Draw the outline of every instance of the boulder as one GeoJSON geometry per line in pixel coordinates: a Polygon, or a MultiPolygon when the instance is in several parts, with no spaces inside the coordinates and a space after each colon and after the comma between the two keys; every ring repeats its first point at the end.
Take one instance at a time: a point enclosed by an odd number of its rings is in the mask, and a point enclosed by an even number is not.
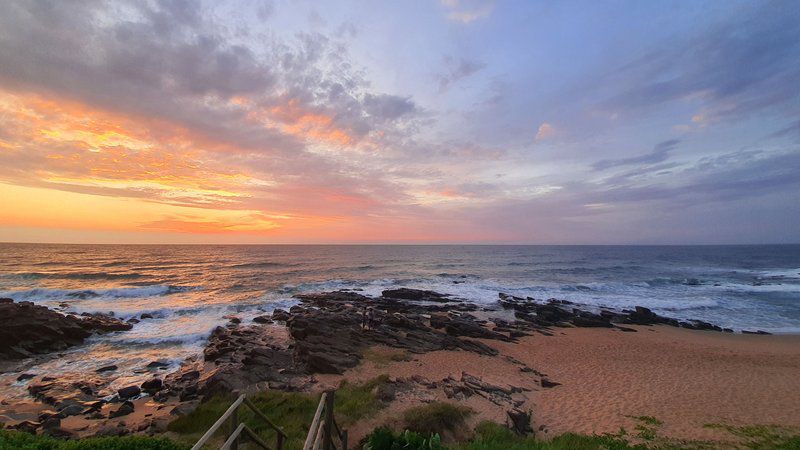
{"type": "Polygon", "coordinates": [[[134,385],[132,386],[128,386],[118,390],[118,394],[120,398],[125,399],[133,398],[141,394],[141,390],[140,387],[134,385]]]}
{"type": "Polygon", "coordinates": [[[125,401],[120,405],[118,409],[109,413],[109,418],[114,418],[123,416],[128,415],[134,412],[135,408],[134,404],[129,401],[125,401]]]}
{"type": "Polygon", "coordinates": [[[10,299],[3,299],[0,303],[0,359],[11,360],[26,358],[33,355],[65,350],[70,347],[80,344],[94,332],[102,333],[113,331],[129,330],[132,325],[111,317],[90,315],[79,317],[62,314],[31,302],[14,302],[10,299]]]}
{"type": "Polygon", "coordinates": [[[281,321],[288,321],[291,316],[287,311],[280,309],[276,309],[272,312],[271,316],[272,320],[281,321]]]}

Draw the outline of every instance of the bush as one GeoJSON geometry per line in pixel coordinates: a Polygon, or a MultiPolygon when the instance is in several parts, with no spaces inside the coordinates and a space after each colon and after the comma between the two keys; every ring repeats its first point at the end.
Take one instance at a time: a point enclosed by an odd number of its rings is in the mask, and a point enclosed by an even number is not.
{"type": "Polygon", "coordinates": [[[440,438],[438,434],[426,437],[412,431],[408,430],[396,435],[390,428],[382,427],[376,429],[362,441],[364,450],[446,450],[446,447],[442,446],[440,438]]]}
{"type": "Polygon", "coordinates": [[[592,449],[617,450],[646,448],[642,446],[631,446],[624,440],[617,436],[606,435],[598,436],[590,436],[568,433],[557,436],[549,441],[536,440],[533,436],[519,436],[503,426],[492,422],[481,422],[476,428],[473,440],[456,448],[460,450],[493,450],[497,449],[512,450],[588,450],[592,449]]]}
{"type": "Polygon", "coordinates": [[[39,436],[17,431],[0,430],[0,449],[31,450],[181,450],[189,448],[181,445],[164,438],[158,438],[139,436],[88,438],[77,440],[60,440],[45,436],[39,436]]]}
{"type": "Polygon", "coordinates": [[[443,402],[434,402],[426,405],[411,408],[405,411],[404,418],[406,428],[412,431],[420,433],[424,435],[429,435],[446,431],[453,431],[464,423],[465,419],[473,413],[473,410],[467,407],[443,402]]]}

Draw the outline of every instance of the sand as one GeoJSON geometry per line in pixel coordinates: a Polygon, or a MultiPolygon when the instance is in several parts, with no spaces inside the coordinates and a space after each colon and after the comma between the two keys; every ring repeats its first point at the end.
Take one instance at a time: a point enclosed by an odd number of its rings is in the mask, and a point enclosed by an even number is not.
{"type": "MultiPolygon", "coordinates": [[[[800,336],[760,336],[686,330],[666,326],[636,327],[637,333],[603,329],[577,328],[557,329],[554,336],[535,335],[523,338],[517,343],[485,342],[501,351],[500,356],[488,357],[460,351],[443,351],[413,356],[413,361],[384,363],[367,362],[344,374],[349,380],[365,380],[383,373],[399,379],[417,375],[435,381],[451,376],[458,379],[463,370],[490,382],[528,388],[522,408],[533,410],[534,427],[541,438],[569,432],[592,433],[618,432],[622,426],[630,432],[641,422],[634,417],[651,415],[664,423],[658,427],[659,435],[670,439],[693,440],[735,441],[730,433],[703,426],[710,423],[738,426],[761,424],[800,428],[800,336]],[[551,388],[541,388],[538,376],[521,372],[514,358],[562,385],[551,388]]],[[[351,434],[358,436],[383,423],[399,425],[402,409],[434,400],[448,400],[440,389],[423,390],[403,396],[375,417],[354,427],[351,434]]],[[[476,395],[462,402],[478,411],[468,425],[473,425],[482,420],[505,421],[505,409],[476,395]]],[[[341,377],[324,376],[319,378],[323,385],[335,386],[341,377]]]]}

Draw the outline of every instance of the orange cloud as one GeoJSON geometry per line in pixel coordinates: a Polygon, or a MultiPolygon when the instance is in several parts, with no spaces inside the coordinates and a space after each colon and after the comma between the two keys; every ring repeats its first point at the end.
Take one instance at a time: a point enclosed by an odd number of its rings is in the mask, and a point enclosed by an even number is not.
{"type": "Polygon", "coordinates": [[[354,137],[346,130],[336,126],[332,116],[320,113],[308,111],[294,98],[282,105],[253,110],[248,113],[248,119],[269,126],[275,126],[284,132],[307,141],[312,141],[339,146],[345,146],[352,145],[355,141],[354,137]]]}

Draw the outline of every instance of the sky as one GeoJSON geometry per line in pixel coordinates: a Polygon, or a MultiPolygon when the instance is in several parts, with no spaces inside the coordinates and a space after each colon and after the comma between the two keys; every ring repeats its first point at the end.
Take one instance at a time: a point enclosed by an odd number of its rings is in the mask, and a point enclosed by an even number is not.
{"type": "Polygon", "coordinates": [[[0,1],[0,242],[151,243],[419,243],[634,244],[800,243],[800,4],[796,1],[497,1],[473,0],[345,1],[273,0],[233,1],[163,1],[0,1]]]}

